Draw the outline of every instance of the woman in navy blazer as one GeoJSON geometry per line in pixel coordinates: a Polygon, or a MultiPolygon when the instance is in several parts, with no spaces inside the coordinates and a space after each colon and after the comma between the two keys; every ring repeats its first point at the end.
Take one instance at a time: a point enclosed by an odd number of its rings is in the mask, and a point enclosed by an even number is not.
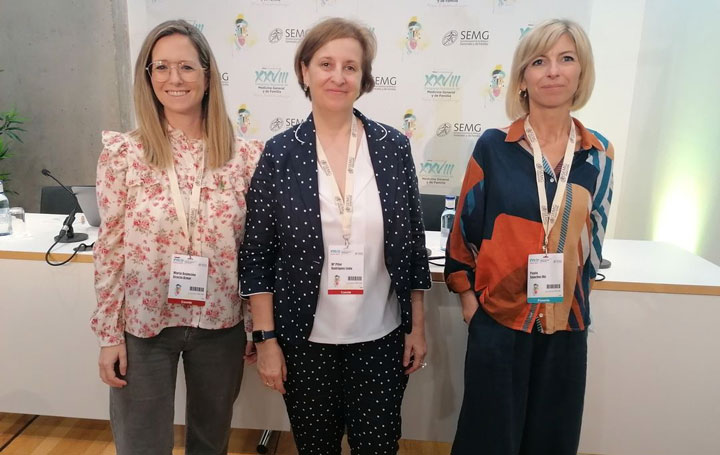
{"type": "Polygon", "coordinates": [[[423,290],[430,288],[430,281],[417,179],[408,139],[396,129],[369,119],[353,108],[354,100],[374,87],[371,66],[375,53],[375,39],[365,27],[340,18],[324,20],[307,32],[294,60],[299,83],[312,103],[312,112],[303,123],[268,140],[248,193],[247,227],[241,257],[241,290],[251,301],[259,374],[267,387],[283,392],[299,454],[339,454],[341,437],[346,427],[352,453],[396,453],[400,436],[400,408],[408,375],[425,365],[423,290]],[[347,259],[349,251],[361,258],[360,263],[347,259]]]}

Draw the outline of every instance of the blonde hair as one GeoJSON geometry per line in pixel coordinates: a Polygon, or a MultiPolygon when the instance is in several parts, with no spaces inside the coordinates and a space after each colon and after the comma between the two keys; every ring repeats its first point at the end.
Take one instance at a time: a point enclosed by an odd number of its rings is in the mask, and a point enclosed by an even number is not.
{"type": "Polygon", "coordinates": [[[307,98],[311,98],[309,90],[305,90],[305,85],[302,72],[302,65],[308,66],[313,56],[322,46],[335,39],[350,38],[357,40],[361,47],[363,52],[361,64],[362,76],[359,97],[373,90],[375,83],[372,74],[372,63],[376,54],[377,45],[375,37],[368,28],[356,22],[336,17],[326,19],[317,24],[307,31],[297,49],[294,60],[294,66],[299,85],[304,92],[307,98]]]}
{"type": "Polygon", "coordinates": [[[234,131],[226,110],[222,90],[221,79],[217,64],[207,41],[197,28],[183,20],[170,20],[160,24],[150,31],[143,43],[135,65],[134,101],[138,127],[132,134],[141,141],[144,148],[145,160],[150,164],[160,168],[167,168],[172,165],[173,159],[168,136],[167,124],[162,105],[155,95],[150,78],[146,68],[151,62],[153,48],[159,39],[170,35],[179,34],[188,37],[198,52],[200,63],[206,72],[207,91],[202,101],[203,133],[206,146],[206,163],[209,168],[217,168],[223,166],[232,156],[234,144],[234,131]]]}
{"type": "Polygon", "coordinates": [[[586,34],[579,24],[569,20],[561,19],[550,19],[538,25],[522,37],[514,53],[506,99],[506,112],[511,121],[529,114],[529,99],[527,95],[523,96],[520,92],[525,70],[531,61],[551,48],[565,33],[574,41],[581,70],[578,87],[575,93],[571,107],[571,111],[578,110],[586,104],[590,97],[594,86],[595,78],[594,62],[591,45],[586,34]]]}

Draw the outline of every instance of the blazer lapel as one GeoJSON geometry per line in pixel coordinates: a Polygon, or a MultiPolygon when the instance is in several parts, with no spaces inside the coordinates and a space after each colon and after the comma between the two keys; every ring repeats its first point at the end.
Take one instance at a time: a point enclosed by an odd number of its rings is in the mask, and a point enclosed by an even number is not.
{"type": "MultiPolygon", "coordinates": [[[[315,144],[316,138],[313,117],[311,113],[307,119],[293,130],[294,138],[298,143],[297,152],[293,151],[288,161],[292,164],[293,174],[296,181],[296,187],[298,195],[302,200],[307,208],[312,209],[313,213],[319,213],[320,209],[318,191],[317,161],[315,144]]],[[[313,221],[318,218],[312,217],[313,221]]]]}

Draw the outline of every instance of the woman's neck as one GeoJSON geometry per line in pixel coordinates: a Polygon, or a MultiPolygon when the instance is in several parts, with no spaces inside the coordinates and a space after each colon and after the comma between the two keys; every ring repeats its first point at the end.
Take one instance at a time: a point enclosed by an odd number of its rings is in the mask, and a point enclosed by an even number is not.
{"type": "Polygon", "coordinates": [[[570,128],[570,113],[568,109],[555,109],[531,108],[529,116],[529,121],[536,135],[541,143],[553,143],[565,139],[569,136],[570,128]]]}
{"type": "Polygon", "coordinates": [[[191,139],[202,139],[204,136],[204,132],[202,116],[200,112],[192,114],[186,114],[170,113],[166,112],[165,114],[167,122],[175,129],[182,131],[184,135],[191,139]]]}
{"type": "Polygon", "coordinates": [[[330,112],[324,111],[313,107],[313,117],[317,134],[322,137],[333,138],[342,137],[350,134],[351,124],[350,120],[355,118],[354,117],[352,110],[345,112],[340,112],[336,111],[330,112]]]}

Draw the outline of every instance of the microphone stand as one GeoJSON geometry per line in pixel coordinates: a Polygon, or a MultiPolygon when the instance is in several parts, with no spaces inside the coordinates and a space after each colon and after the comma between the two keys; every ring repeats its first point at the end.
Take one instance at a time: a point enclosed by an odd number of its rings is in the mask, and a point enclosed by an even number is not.
{"type": "Polygon", "coordinates": [[[65,219],[59,234],[54,237],[54,241],[57,243],[74,243],[83,241],[88,239],[88,235],[84,233],[75,233],[72,225],[73,225],[79,204],[75,193],[65,186],[46,169],[42,169],[42,174],[52,179],[60,185],[65,190],[72,195],[75,202],[75,206],[70,213],[65,219]]]}

